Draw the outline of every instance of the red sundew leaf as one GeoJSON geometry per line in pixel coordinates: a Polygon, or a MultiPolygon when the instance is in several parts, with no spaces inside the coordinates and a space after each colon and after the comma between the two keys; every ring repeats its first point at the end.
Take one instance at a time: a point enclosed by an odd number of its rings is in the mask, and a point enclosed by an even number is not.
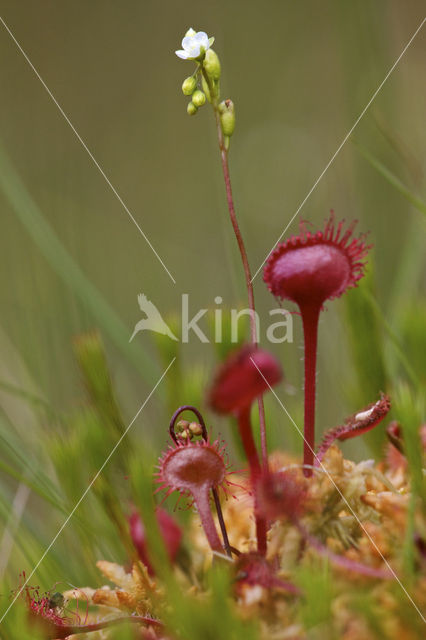
{"type": "Polygon", "coordinates": [[[311,234],[303,221],[300,225],[300,233],[279,244],[269,256],[264,269],[264,280],[272,294],[279,299],[288,299],[298,304],[300,308],[315,301],[321,308],[325,301],[339,297],[348,289],[356,286],[358,281],[364,274],[364,259],[371,247],[365,243],[366,235],[362,233],[358,238],[353,237],[356,220],[344,231],[344,221],[336,222],[332,211],[323,229],[311,234]]]}
{"type": "Polygon", "coordinates": [[[397,421],[392,421],[388,426],[386,430],[386,434],[391,444],[399,453],[403,454],[403,443],[400,425],[397,421]]]}
{"type": "Polygon", "coordinates": [[[382,393],[380,398],[376,403],[372,403],[358,413],[354,414],[348,418],[343,425],[340,425],[328,431],[325,435],[316,455],[314,466],[319,467],[326,453],[335,440],[343,441],[363,434],[369,431],[379,424],[387,415],[391,407],[390,397],[382,393]]]}
{"type": "MultiPolygon", "coordinates": [[[[183,533],[181,528],[173,517],[165,510],[160,507],[156,510],[156,515],[159,529],[169,556],[171,563],[175,561],[177,555],[181,545],[183,533]]],[[[134,511],[128,519],[131,538],[140,559],[145,565],[151,575],[154,575],[154,570],[150,562],[147,544],[145,528],[144,524],[139,513],[134,511]]]]}
{"type": "Polygon", "coordinates": [[[287,471],[269,472],[271,471],[263,472],[256,485],[257,509],[266,519],[272,521],[285,518],[292,520],[300,517],[303,513],[308,493],[306,482],[304,477],[295,470],[285,470],[287,471]]]}
{"type": "MultiPolygon", "coordinates": [[[[46,640],[58,640],[67,638],[72,635],[101,630],[125,623],[130,623],[152,627],[163,627],[162,622],[149,616],[129,615],[114,618],[93,623],[81,622],[80,618],[76,612],[71,615],[65,615],[64,611],[59,608],[52,606],[50,591],[41,595],[38,589],[24,584],[17,592],[18,596],[22,597],[25,601],[27,606],[30,623],[42,633],[46,640]]],[[[25,572],[19,576],[25,580],[25,572]]]]}
{"type": "Polygon", "coordinates": [[[231,353],[219,369],[209,392],[208,402],[215,412],[225,414],[238,414],[253,403],[256,398],[261,396],[282,379],[282,369],[276,358],[268,352],[253,345],[244,345],[231,353]]]}
{"type": "Polygon", "coordinates": [[[222,552],[223,548],[212,516],[210,502],[210,491],[215,492],[220,488],[225,487],[227,483],[228,463],[224,446],[218,439],[212,443],[207,439],[195,442],[175,443],[174,447],[169,447],[160,459],[160,470],[157,476],[157,482],[170,492],[175,491],[184,496],[192,496],[209,543],[212,550],[222,552]]]}
{"type": "Polygon", "coordinates": [[[319,313],[324,309],[325,302],[340,297],[349,289],[356,286],[365,273],[365,258],[370,248],[365,241],[365,233],[353,238],[356,220],[345,228],[344,221],[336,222],[332,211],[323,228],[314,233],[307,230],[306,223],[301,223],[299,235],[291,237],[276,247],[269,256],[264,267],[264,281],[273,295],[279,300],[289,300],[297,304],[303,320],[305,360],[304,358],[305,380],[304,448],[304,473],[308,478],[311,474],[314,463],[316,374],[316,357],[319,313]]]}

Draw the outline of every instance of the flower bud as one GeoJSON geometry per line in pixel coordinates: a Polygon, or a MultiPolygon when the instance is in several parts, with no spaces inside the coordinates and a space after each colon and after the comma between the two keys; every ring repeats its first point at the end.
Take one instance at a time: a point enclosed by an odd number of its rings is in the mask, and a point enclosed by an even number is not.
{"type": "Polygon", "coordinates": [[[187,111],[188,115],[195,115],[198,109],[197,108],[193,102],[189,102],[187,106],[187,111]]]}
{"type": "Polygon", "coordinates": [[[197,90],[193,93],[192,97],[192,101],[196,108],[200,107],[205,104],[206,98],[205,94],[202,90],[197,90]]]}
{"type": "Polygon", "coordinates": [[[183,94],[188,96],[192,95],[195,90],[197,85],[197,81],[195,77],[191,76],[186,78],[183,82],[182,86],[182,90],[183,94]]]}
{"type": "Polygon", "coordinates": [[[200,436],[203,434],[203,430],[201,425],[199,423],[193,422],[189,424],[188,429],[191,434],[195,436],[200,436]]]}
{"type": "Polygon", "coordinates": [[[179,432],[181,432],[186,429],[187,429],[190,424],[189,421],[185,420],[181,420],[177,422],[176,427],[177,428],[179,432]]]}
{"type": "Polygon", "coordinates": [[[209,76],[213,81],[219,80],[221,72],[221,67],[219,59],[217,55],[214,50],[208,49],[206,53],[203,65],[205,70],[209,76]]]}
{"type": "Polygon", "coordinates": [[[231,99],[227,99],[219,104],[218,110],[219,109],[221,125],[224,136],[230,137],[233,133],[235,128],[235,111],[234,104],[231,99]]]}

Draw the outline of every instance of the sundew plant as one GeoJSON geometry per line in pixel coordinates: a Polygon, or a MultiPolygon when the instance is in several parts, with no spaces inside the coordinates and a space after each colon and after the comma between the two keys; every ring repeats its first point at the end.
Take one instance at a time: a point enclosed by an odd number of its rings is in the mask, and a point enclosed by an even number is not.
{"type": "MultiPolygon", "coordinates": [[[[425,373],[424,303],[419,300],[396,331],[390,326],[375,295],[374,272],[376,239],[368,224],[330,206],[319,225],[297,211],[255,272],[244,236],[244,213],[240,217],[233,188],[230,160],[243,107],[221,88],[232,86],[225,59],[207,32],[188,28],[176,53],[182,64],[182,116],[191,125],[183,154],[197,154],[196,126],[209,127],[199,116],[208,112],[215,130],[218,157],[227,208],[226,235],[239,252],[231,276],[244,281],[244,323],[233,340],[232,315],[210,309],[217,363],[201,366],[194,349],[190,358],[181,358],[184,315],[162,315],[144,293],[137,297],[144,318],[126,335],[121,323],[70,257],[26,190],[12,164],[4,155],[1,183],[7,197],[50,262],[90,308],[99,325],[75,337],[71,346],[80,383],[74,408],[61,413],[44,398],[19,384],[1,383],[3,393],[15,401],[14,420],[5,408],[0,421],[1,514],[5,524],[0,543],[0,636],[6,640],[54,640],[59,638],[173,640],[397,639],[413,640],[424,637],[426,608],[425,373]],[[132,421],[125,420],[120,387],[106,337],[133,362],[152,388],[132,421]],[[276,306],[286,328],[291,321],[300,343],[270,344],[260,336],[257,297],[264,295],[276,306]],[[334,330],[321,366],[337,361],[340,374],[322,385],[318,363],[327,323],[345,308],[342,330],[334,330]],[[137,435],[131,428],[157,389],[164,389],[159,412],[150,416],[152,431],[137,435]],[[32,411],[41,425],[42,458],[24,451],[28,416],[32,411]],[[340,380],[354,369],[360,389],[342,400],[340,380]],[[328,406],[333,416],[349,403],[350,410],[326,426],[318,419],[318,407],[328,406]],[[152,350],[142,355],[137,349],[138,333],[153,330],[152,350]],[[296,389],[292,350],[302,353],[303,383],[296,389]],[[381,348],[385,336],[392,355],[381,348]],[[285,433],[290,430],[295,435],[292,445],[285,433]]],[[[426,214],[426,204],[357,142],[363,160],[421,214],[426,214]]],[[[182,246],[181,256],[200,270],[199,257],[188,255],[182,246]]],[[[223,242],[223,210],[219,210],[217,232],[223,242]]],[[[170,216],[168,225],[177,234],[180,221],[170,216]]],[[[194,224],[203,224],[201,203],[194,224]]],[[[166,86],[180,81],[169,77],[166,86]]],[[[259,237],[263,223],[259,212],[259,237]]]]}

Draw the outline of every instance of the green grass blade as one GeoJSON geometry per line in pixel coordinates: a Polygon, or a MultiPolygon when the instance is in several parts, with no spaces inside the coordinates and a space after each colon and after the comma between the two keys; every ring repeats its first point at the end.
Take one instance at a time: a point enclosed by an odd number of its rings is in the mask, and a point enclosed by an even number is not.
{"type": "Polygon", "coordinates": [[[415,517],[417,505],[422,504],[424,510],[426,503],[426,483],[423,473],[422,449],[419,430],[424,421],[425,411],[424,398],[418,395],[414,397],[407,385],[401,385],[395,392],[395,410],[397,418],[401,425],[403,437],[405,454],[408,461],[408,467],[410,476],[411,494],[407,517],[407,524],[403,549],[403,566],[408,578],[412,580],[415,574],[417,564],[415,538],[415,517]]]}
{"type": "Polygon", "coordinates": [[[369,163],[373,167],[403,196],[420,212],[426,215],[426,203],[419,197],[411,192],[409,188],[405,186],[401,180],[396,176],[379,160],[369,151],[364,146],[357,142],[353,142],[355,146],[361,154],[369,163]]]}
{"type": "MultiPolygon", "coordinates": [[[[372,265],[370,265],[368,272],[358,288],[346,296],[345,307],[349,343],[356,372],[358,384],[353,402],[356,406],[362,407],[368,404],[377,397],[381,391],[385,392],[388,385],[387,375],[385,363],[383,331],[372,303],[374,299],[374,278],[372,265]]],[[[376,454],[380,453],[384,438],[383,430],[374,430],[364,436],[365,440],[376,454]]]]}
{"type": "Polygon", "coordinates": [[[77,297],[90,311],[95,321],[108,335],[113,342],[132,364],[148,384],[154,384],[158,378],[159,372],[158,364],[139,345],[129,344],[130,330],[122,321],[99,291],[88,278],[66,250],[28,191],[20,177],[12,165],[3,147],[0,144],[0,187],[15,213],[52,268],[77,297]]]}

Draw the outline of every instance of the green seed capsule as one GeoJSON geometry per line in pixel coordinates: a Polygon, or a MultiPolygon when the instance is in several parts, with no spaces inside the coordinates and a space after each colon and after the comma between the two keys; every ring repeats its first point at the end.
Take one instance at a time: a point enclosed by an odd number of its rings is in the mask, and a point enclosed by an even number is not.
{"type": "Polygon", "coordinates": [[[217,55],[214,50],[210,49],[206,52],[205,58],[203,64],[205,70],[209,76],[213,81],[219,80],[221,72],[221,67],[219,59],[217,55]]]}
{"type": "Polygon", "coordinates": [[[220,113],[220,117],[221,125],[224,136],[230,137],[233,133],[235,128],[235,109],[234,104],[230,98],[220,103],[218,107],[220,113]]]}

